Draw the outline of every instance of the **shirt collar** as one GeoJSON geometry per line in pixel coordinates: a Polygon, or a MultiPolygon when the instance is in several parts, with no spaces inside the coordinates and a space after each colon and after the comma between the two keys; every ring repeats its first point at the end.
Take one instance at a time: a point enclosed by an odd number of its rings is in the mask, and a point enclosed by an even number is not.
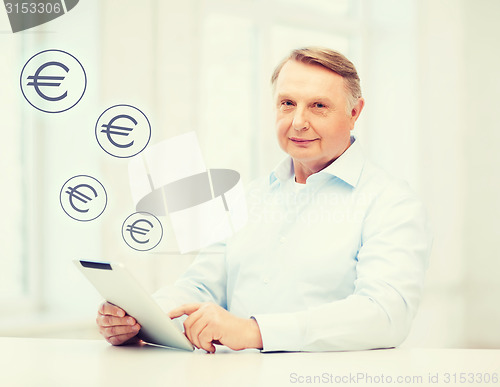
{"type": "MultiPolygon", "coordinates": [[[[361,146],[356,138],[352,136],[350,147],[339,157],[326,168],[310,176],[308,179],[322,176],[327,177],[333,176],[339,178],[353,187],[356,187],[362,171],[364,163],[364,157],[361,146]]],[[[270,174],[270,184],[274,183],[277,180],[284,181],[289,179],[294,176],[293,159],[289,156],[285,157],[270,174]]]]}

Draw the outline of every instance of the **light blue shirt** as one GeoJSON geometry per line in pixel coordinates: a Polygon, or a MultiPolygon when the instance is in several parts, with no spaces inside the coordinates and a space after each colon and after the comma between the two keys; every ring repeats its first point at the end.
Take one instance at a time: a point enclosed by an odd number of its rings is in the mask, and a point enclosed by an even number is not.
{"type": "Polygon", "coordinates": [[[243,229],[224,244],[212,247],[199,255],[187,271],[173,286],[162,289],[154,295],[166,311],[187,302],[215,302],[237,316],[256,319],[261,332],[264,351],[322,351],[382,348],[397,346],[406,338],[421,296],[431,243],[431,238],[423,208],[407,184],[390,176],[364,159],[360,143],[353,138],[351,146],[327,168],[310,176],[304,185],[295,182],[292,158],[287,157],[272,173],[269,178],[252,184],[248,191],[249,221],[243,229]]]}

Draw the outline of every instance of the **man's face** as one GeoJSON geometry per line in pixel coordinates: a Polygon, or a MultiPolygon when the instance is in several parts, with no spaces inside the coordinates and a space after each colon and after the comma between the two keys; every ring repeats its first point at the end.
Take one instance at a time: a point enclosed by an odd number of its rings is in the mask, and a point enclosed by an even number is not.
{"type": "Polygon", "coordinates": [[[341,155],[350,146],[350,132],[363,106],[364,101],[360,98],[356,107],[347,113],[346,109],[347,105],[346,93],[343,77],[319,65],[311,65],[291,60],[285,63],[276,81],[274,96],[276,111],[276,125],[278,141],[281,148],[292,157],[296,168],[304,168],[314,173],[324,168],[341,155]]]}

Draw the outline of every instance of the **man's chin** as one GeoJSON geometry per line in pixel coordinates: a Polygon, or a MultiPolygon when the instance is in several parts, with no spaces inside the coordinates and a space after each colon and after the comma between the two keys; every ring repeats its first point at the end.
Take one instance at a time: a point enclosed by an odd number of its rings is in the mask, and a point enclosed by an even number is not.
{"type": "Polygon", "coordinates": [[[288,148],[288,152],[287,152],[292,158],[292,159],[303,162],[312,162],[312,161],[320,159],[320,157],[316,152],[311,149],[298,148],[300,149],[294,148],[292,149],[288,148]]]}

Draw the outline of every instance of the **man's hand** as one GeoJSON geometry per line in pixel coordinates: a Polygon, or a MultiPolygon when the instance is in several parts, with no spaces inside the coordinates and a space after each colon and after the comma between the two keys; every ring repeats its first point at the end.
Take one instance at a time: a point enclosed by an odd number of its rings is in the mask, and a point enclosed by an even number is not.
{"type": "Polygon", "coordinates": [[[169,312],[169,317],[173,319],[181,316],[185,314],[189,316],[184,323],[185,333],[188,339],[197,347],[205,350],[210,353],[215,353],[214,343],[220,343],[234,350],[239,350],[249,348],[262,348],[262,342],[260,330],[257,323],[254,319],[245,319],[237,317],[233,315],[223,308],[213,303],[194,303],[183,305],[169,312]]]}
{"type": "Polygon", "coordinates": [[[114,305],[107,302],[104,302],[99,308],[96,322],[99,327],[99,331],[104,338],[110,343],[114,345],[120,345],[126,343],[130,343],[134,341],[139,341],[136,337],[141,327],[134,318],[126,314],[124,310],[114,305]]]}

